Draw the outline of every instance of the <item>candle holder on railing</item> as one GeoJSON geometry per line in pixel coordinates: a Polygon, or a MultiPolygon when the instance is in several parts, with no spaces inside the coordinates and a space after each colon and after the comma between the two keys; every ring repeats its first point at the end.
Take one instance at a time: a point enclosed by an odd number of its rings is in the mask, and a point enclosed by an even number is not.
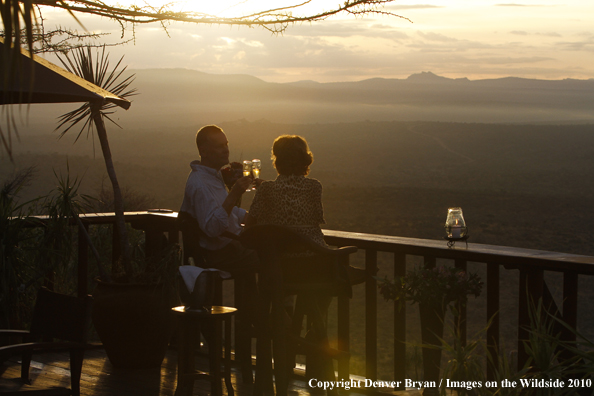
{"type": "Polygon", "coordinates": [[[469,238],[468,229],[465,222],[462,211],[461,207],[452,207],[448,209],[448,212],[445,225],[445,229],[446,235],[443,237],[448,241],[447,245],[451,248],[454,246],[457,241],[466,241],[466,247],[468,247],[467,240],[469,238]]]}

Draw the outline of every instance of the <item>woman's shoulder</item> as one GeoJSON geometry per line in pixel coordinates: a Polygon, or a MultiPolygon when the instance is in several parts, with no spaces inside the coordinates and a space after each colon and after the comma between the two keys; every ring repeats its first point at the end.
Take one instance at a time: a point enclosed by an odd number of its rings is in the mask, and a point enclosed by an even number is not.
{"type": "Polygon", "coordinates": [[[278,184],[276,180],[265,180],[260,184],[259,188],[269,189],[273,188],[278,184]]]}
{"type": "Polygon", "coordinates": [[[257,187],[256,192],[256,194],[262,194],[267,192],[274,188],[275,182],[274,184],[274,180],[265,180],[257,187]]]}
{"type": "Polygon", "coordinates": [[[316,179],[307,177],[304,178],[304,179],[306,183],[307,183],[310,185],[315,188],[322,188],[322,185],[320,181],[316,179]]]}
{"type": "Polygon", "coordinates": [[[273,188],[282,189],[287,186],[295,186],[301,188],[321,190],[322,186],[321,182],[316,179],[311,178],[301,175],[279,175],[276,180],[265,182],[261,184],[267,183],[267,188],[273,188]]]}

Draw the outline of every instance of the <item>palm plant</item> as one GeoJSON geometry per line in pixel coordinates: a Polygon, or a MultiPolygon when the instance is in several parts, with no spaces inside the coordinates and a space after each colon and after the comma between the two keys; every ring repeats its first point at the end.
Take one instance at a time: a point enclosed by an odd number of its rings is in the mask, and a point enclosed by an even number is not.
{"type": "MultiPolygon", "coordinates": [[[[514,387],[486,387],[487,379],[484,371],[485,367],[485,355],[488,363],[493,369],[493,381],[500,385],[505,380],[518,383],[521,378],[528,378],[528,372],[530,368],[528,364],[518,370],[514,369],[503,344],[499,345],[498,352],[498,358],[495,360],[487,346],[486,335],[496,316],[492,316],[486,326],[478,330],[465,344],[462,340],[458,326],[449,327],[451,341],[440,338],[441,343],[439,347],[447,357],[447,362],[441,377],[460,382],[478,383],[482,386],[470,388],[459,387],[455,389],[458,395],[511,396],[529,394],[529,390],[520,386],[514,387]]],[[[444,396],[450,393],[444,384],[440,391],[440,395],[444,396]]]]}
{"type": "MultiPolygon", "coordinates": [[[[116,105],[108,102],[100,103],[88,103],[84,104],[77,109],[63,115],[59,119],[59,124],[56,130],[66,128],[61,132],[60,138],[76,126],[81,126],[75,141],[77,141],[86,129],[88,138],[96,131],[101,147],[108,175],[112,186],[114,197],[114,208],[116,220],[115,228],[122,251],[122,262],[126,281],[132,275],[131,260],[132,254],[124,218],[124,207],[121,188],[120,188],[114,166],[104,121],[106,119],[120,127],[110,116],[115,110],[116,105]]],[[[109,55],[105,51],[105,47],[94,57],[90,47],[73,50],[73,56],[67,55],[59,58],[67,70],[104,89],[123,98],[127,98],[136,94],[136,89],[130,87],[134,79],[134,75],[124,77],[125,67],[120,67],[123,57],[110,69],[109,55]]]]}

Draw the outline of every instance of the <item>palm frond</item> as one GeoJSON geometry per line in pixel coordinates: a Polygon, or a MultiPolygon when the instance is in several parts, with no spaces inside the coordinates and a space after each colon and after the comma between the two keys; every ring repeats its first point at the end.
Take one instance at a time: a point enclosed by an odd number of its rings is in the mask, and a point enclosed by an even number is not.
{"type": "MultiPolygon", "coordinates": [[[[110,67],[109,55],[104,46],[99,50],[94,51],[89,47],[76,49],[70,54],[58,56],[63,66],[70,72],[122,98],[127,98],[137,94],[137,89],[130,87],[134,80],[136,75],[124,76],[127,67],[121,67],[123,56],[117,61],[114,68],[110,67]]],[[[80,126],[75,142],[79,139],[86,130],[88,138],[93,136],[94,130],[94,124],[92,120],[92,111],[90,103],[85,103],[78,108],[62,115],[58,119],[56,130],[61,130],[59,139],[76,126],[80,126]]],[[[117,106],[112,103],[107,102],[100,107],[101,116],[120,128],[122,127],[109,116],[114,113],[117,106]]]]}

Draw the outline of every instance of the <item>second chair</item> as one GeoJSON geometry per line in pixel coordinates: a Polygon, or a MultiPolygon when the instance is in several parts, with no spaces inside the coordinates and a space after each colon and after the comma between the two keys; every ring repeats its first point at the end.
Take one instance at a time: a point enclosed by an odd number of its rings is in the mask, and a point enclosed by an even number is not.
{"type": "Polygon", "coordinates": [[[288,227],[275,225],[259,225],[246,229],[241,236],[241,242],[247,247],[256,250],[260,259],[259,288],[262,297],[256,353],[256,370],[255,395],[270,391],[272,386],[272,357],[274,357],[274,371],[276,395],[286,396],[289,382],[289,376],[293,369],[294,354],[299,348],[317,356],[316,360],[308,359],[308,364],[315,361],[322,380],[335,380],[332,359],[349,359],[349,352],[330,348],[328,343],[326,313],[327,304],[334,295],[348,299],[351,295],[351,284],[348,277],[348,263],[349,255],[357,251],[356,247],[343,247],[336,249],[323,247],[288,227]],[[291,326],[287,320],[287,313],[284,302],[287,295],[296,295],[296,304],[291,326]],[[308,317],[310,333],[304,338],[299,335],[304,314],[308,317]],[[273,354],[270,348],[272,340],[273,354]],[[268,326],[269,320],[273,325],[268,326]]]}

